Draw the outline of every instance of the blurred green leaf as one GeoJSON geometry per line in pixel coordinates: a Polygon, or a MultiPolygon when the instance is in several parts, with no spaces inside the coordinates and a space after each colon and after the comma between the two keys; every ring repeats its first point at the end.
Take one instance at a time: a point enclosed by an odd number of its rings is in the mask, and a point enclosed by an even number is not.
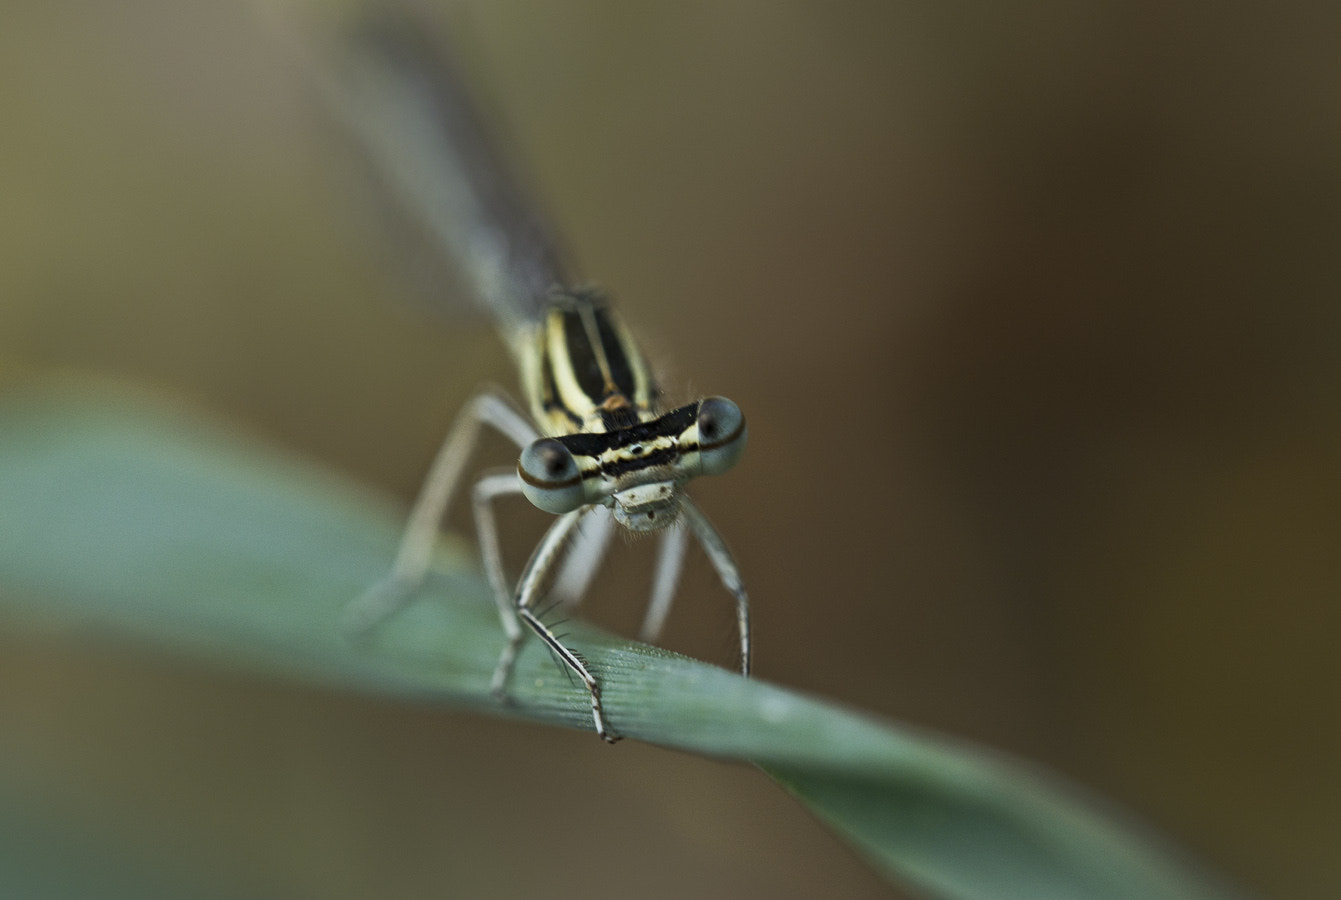
{"type": "MultiPolygon", "coordinates": [[[[398,538],[399,515],[392,505],[348,483],[193,417],[125,394],[44,387],[11,394],[0,406],[0,608],[8,617],[91,630],[292,677],[590,730],[589,701],[533,640],[526,645],[513,684],[513,704],[500,707],[489,695],[490,677],[503,640],[492,602],[466,551],[447,548],[425,593],[363,645],[344,640],[337,626],[343,605],[384,574],[398,538]]],[[[1052,776],[970,746],[892,724],[573,622],[569,637],[602,677],[608,718],[624,736],[716,757],[751,761],[764,768],[880,869],[935,895],[962,898],[1196,898],[1228,895],[1157,842],[1052,776]]]]}

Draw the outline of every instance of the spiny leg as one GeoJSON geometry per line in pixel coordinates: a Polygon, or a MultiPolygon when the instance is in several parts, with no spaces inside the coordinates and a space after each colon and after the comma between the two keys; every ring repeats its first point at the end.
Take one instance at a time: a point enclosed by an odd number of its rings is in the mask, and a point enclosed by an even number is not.
{"type": "Polygon", "coordinates": [[[662,533],[649,603],[638,639],[646,643],[654,643],[660,635],[672,603],[683,563],[689,531],[682,522],[678,521],[662,533]]]}
{"type": "Polygon", "coordinates": [[[459,483],[465,465],[477,441],[481,425],[488,424],[523,448],[538,436],[533,426],[504,399],[496,393],[485,391],[475,396],[459,414],[436,456],[409,517],[395,560],[388,575],[347,606],[343,615],[344,629],[355,635],[362,635],[400,609],[420,585],[428,571],[440,523],[459,483]]]}
{"type": "Polygon", "coordinates": [[[724,586],[736,599],[740,644],[742,673],[747,676],[750,672],[751,654],[748,598],[739,574],[739,570],[724,541],[710,522],[687,497],[681,497],[681,510],[689,527],[705,551],[724,586]]]}
{"type": "MultiPolygon", "coordinates": [[[[542,622],[532,609],[534,602],[540,597],[545,578],[551,570],[569,535],[583,517],[590,514],[592,507],[584,507],[560,516],[549,529],[533,553],[518,583],[515,601],[516,613],[545,643],[573,673],[578,676],[589,691],[595,729],[601,738],[611,743],[619,739],[605,724],[598,682],[582,659],[570,649],[542,622]]],[[[502,690],[510,676],[516,657],[516,645],[512,644],[505,649],[495,673],[494,682],[498,690],[502,690]]]]}
{"type": "Polygon", "coordinates": [[[552,631],[539,620],[530,609],[520,608],[518,612],[521,618],[582,681],[589,691],[594,725],[597,734],[608,743],[615,743],[622,737],[610,731],[605,724],[601,700],[599,683],[587,668],[583,660],[565,646],[552,631]]]}

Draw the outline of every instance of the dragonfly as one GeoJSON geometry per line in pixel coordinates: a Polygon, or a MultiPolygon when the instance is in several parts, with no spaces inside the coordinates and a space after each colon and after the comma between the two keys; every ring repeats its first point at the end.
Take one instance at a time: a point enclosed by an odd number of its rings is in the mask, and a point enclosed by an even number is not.
{"type": "Polygon", "coordinates": [[[568,606],[586,591],[615,530],[658,534],[660,542],[641,639],[654,644],[670,609],[690,536],[700,544],[726,591],[735,599],[741,672],[748,677],[751,657],[749,600],[736,562],[722,537],[684,490],[694,477],[724,473],[738,461],[748,440],[745,419],[737,404],[714,395],[668,410],[660,408],[661,390],[622,317],[601,290],[572,280],[548,228],[499,154],[449,55],[412,22],[364,22],[345,46],[331,103],[359,143],[387,190],[465,281],[477,303],[492,316],[518,370],[525,410],[497,390],[483,389],[458,414],[432,464],[408,520],[390,573],[346,609],[346,624],[355,633],[366,633],[409,601],[425,579],[445,513],[466,478],[468,464],[484,427],[500,432],[521,450],[515,468],[476,476],[469,494],[481,559],[506,637],[490,686],[503,703],[522,642],[531,633],[586,687],[596,734],[611,744],[619,739],[602,707],[600,681],[589,662],[543,621],[542,601],[553,594],[568,606]],[[506,577],[493,505],[499,498],[518,494],[555,517],[515,582],[506,577]]]}

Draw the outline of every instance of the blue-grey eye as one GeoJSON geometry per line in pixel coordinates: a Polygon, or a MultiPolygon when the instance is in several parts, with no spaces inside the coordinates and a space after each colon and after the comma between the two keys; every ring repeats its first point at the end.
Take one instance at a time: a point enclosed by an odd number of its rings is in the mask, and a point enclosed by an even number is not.
{"type": "Polygon", "coordinates": [[[581,475],[576,461],[571,452],[557,440],[545,438],[533,442],[523,450],[518,463],[518,474],[521,479],[523,493],[532,504],[541,510],[555,514],[570,512],[584,505],[584,494],[581,475]]]}
{"type": "Polygon", "coordinates": [[[743,414],[735,403],[723,397],[710,397],[701,401],[698,412],[697,425],[701,473],[708,475],[715,475],[729,470],[741,456],[746,445],[747,431],[743,414]]]}

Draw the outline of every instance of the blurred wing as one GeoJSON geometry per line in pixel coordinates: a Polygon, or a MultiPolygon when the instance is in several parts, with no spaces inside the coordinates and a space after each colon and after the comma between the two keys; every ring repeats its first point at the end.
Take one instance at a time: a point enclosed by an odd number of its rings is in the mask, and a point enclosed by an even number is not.
{"type": "Polygon", "coordinates": [[[393,201],[426,233],[434,247],[464,279],[478,300],[508,331],[539,317],[550,287],[566,283],[559,255],[542,218],[524,199],[512,174],[489,140],[479,115],[446,53],[432,45],[413,24],[396,18],[365,21],[347,37],[326,92],[339,119],[355,137],[393,201]]]}

